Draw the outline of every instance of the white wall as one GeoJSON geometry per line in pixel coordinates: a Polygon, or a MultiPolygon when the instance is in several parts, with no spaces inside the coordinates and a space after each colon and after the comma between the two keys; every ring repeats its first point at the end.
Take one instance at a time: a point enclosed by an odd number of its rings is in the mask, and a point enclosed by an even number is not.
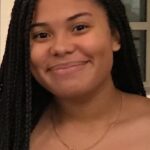
{"type": "Polygon", "coordinates": [[[10,18],[11,11],[14,1],[15,0],[0,0],[0,62],[1,62],[5,47],[5,43],[7,34],[8,26],[10,18]]]}

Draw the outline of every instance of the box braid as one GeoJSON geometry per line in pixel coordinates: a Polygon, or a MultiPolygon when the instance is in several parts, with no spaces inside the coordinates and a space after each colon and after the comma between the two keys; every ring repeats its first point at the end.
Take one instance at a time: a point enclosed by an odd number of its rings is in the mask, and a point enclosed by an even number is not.
{"type": "Polygon", "coordinates": [[[0,78],[1,86],[0,105],[0,149],[3,150],[25,150],[29,149],[29,138],[31,127],[31,101],[32,97],[31,82],[31,77],[29,63],[29,43],[30,25],[32,20],[33,12],[35,5],[35,0],[16,0],[12,11],[7,40],[5,53],[1,67],[0,74],[0,78]]]}
{"type": "MultiPolygon", "coordinates": [[[[32,20],[33,14],[37,0],[15,0],[14,6],[12,12],[8,33],[5,52],[0,71],[0,150],[29,150],[30,134],[37,123],[39,118],[47,104],[49,103],[49,99],[52,99],[52,95],[43,88],[35,81],[30,72],[30,68],[29,64],[30,60],[30,43],[29,39],[30,35],[30,27],[32,20]],[[42,100],[37,102],[37,98],[42,100]]],[[[103,5],[107,12],[109,19],[111,29],[116,28],[120,34],[121,40],[121,47],[120,51],[114,53],[114,63],[112,73],[113,80],[117,88],[127,92],[134,93],[145,96],[145,93],[142,82],[138,63],[137,61],[136,52],[131,32],[125,12],[125,9],[120,0],[93,0],[101,5],[103,5]]]]}

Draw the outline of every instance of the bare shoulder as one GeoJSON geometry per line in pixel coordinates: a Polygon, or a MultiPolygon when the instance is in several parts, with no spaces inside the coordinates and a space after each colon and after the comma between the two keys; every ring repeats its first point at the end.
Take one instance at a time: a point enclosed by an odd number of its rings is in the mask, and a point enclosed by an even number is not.
{"type": "Polygon", "coordinates": [[[150,127],[149,129],[150,123],[150,99],[143,96],[141,96],[133,94],[124,93],[123,96],[123,103],[122,114],[122,118],[124,121],[135,122],[141,124],[141,126],[145,127],[149,127],[148,128],[150,132],[150,127]]]}
{"type": "Polygon", "coordinates": [[[124,149],[122,148],[120,149],[126,150],[126,149],[131,150],[148,150],[150,149],[150,145],[149,141],[150,137],[150,99],[141,96],[125,93],[123,93],[123,100],[122,111],[120,117],[120,121],[116,129],[114,134],[117,133],[116,139],[120,140],[122,141],[122,145],[120,145],[120,147],[124,146],[124,149]]]}

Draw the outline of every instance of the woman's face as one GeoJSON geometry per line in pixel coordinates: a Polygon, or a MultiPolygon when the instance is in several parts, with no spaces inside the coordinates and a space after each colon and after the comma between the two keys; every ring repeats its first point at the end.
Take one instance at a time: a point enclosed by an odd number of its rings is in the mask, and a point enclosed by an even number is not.
{"type": "Polygon", "coordinates": [[[65,98],[78,96],[86,94],[96,90],[100,90],[110,85],[112,81],[111,76],[111,71],[113,60],[113,52],[118,50],[120,47],[119,40],[118,36],[111,34],[111,30],[108,23],[108,19],[104,9],[102,7],[98,6],[91,0],[39,0],[34,17],[31,32],[31,69],[32,73],[38,82],[57,97],[65,98]]]}

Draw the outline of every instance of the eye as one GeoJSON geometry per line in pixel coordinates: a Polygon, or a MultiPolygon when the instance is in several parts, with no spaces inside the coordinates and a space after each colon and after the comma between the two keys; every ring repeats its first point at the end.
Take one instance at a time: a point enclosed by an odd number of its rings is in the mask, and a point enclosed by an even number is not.
{"type": "Polygon", "coordinates": [[[81,32],[85,31],[88,27],[87,25],[83,24],[78,24],[80,25],[76,25],[73,27],[73,31],[77,32],[81,32]]]}
{"type": "Polygon", "coordinates": [[[41,32],[37,33],[33,33],[32,35],[32,38],[33,40],[42,41],[49,39],[51,36],[49,33],[45,32],[41,32]]]}

